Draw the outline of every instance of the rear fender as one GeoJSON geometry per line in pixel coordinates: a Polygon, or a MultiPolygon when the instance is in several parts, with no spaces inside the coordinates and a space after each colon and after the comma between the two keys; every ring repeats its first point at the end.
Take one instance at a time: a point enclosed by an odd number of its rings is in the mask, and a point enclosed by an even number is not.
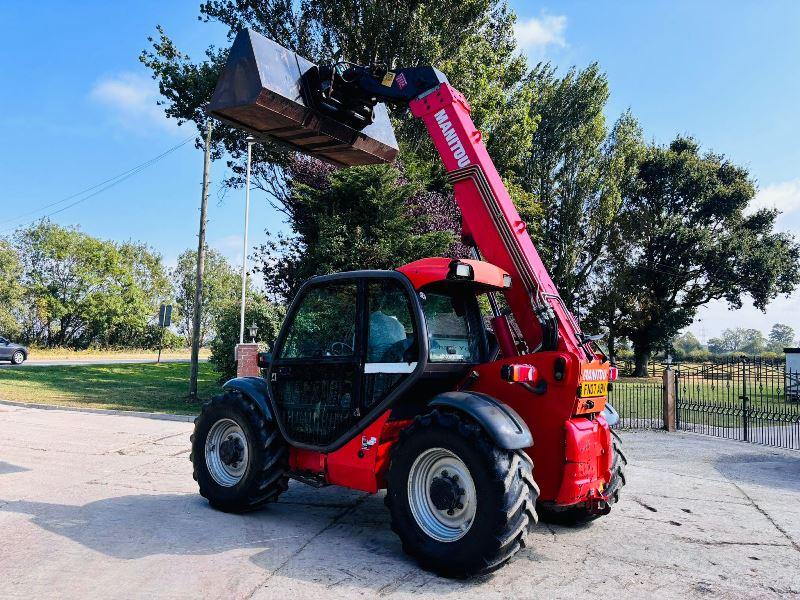
{"type": "Polygon", "coordinates": [[[238,377],[228,381],[223,385],[223,389],[239,391],[256,403],[266,420],[270,422],[274,421],[273,414],[269,403],[268,388],[265,380],[261,377],[238,377]]]}
{"type": "Polygon", "coordinates": [[[476,392],[460,391],[462,392],[447,392],[435,396],[429,404],[430,407],[451,409],[467,414],[479,424],[499,447],[508,450],[528,448],[533,445],[532,435],[527,425],[517,412],[507,405],[488,395],[476,392]]]}

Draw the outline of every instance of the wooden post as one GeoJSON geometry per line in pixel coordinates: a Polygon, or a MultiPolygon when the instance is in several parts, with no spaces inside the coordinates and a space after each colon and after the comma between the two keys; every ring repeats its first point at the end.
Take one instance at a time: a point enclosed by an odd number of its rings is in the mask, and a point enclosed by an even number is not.
{"type": "Polygon", "coordinates": [[[669,432],[676,432],[676,389],[675,372],[670,365],[666,365],[662,377],[663,378],[662,395],[663,413],[664,429],[669,432]]]}
{"type": "Polygon", "coordinates": [[[201,312],[202,290],[205,256],[205,242],[209,185],[211,137],[213,127],[211,119],[209,120],[206,137],[200,217],[200,223],[198,243],[196,285],[194,303],[190,377],[189,400],[197,400],[197,385],[199,357],[201,312]]]}

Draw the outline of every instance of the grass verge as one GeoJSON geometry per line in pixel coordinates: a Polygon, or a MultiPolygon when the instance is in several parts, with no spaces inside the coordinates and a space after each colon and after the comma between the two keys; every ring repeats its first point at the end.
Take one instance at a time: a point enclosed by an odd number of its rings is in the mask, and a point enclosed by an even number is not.
{"type": "Polygon", "coordinates": [[[0,369],[0,400],[69,406],[152,412],[162,412],[180,414],[196,414],[202,401],[207,400],[220,389],[217,380],[218,375],[208,363],[199,363],[198,394],[201,402],[191,403],[186,400],[190,367],[188,363],[149,364],[92,365],[50,366],[0,369]]]}

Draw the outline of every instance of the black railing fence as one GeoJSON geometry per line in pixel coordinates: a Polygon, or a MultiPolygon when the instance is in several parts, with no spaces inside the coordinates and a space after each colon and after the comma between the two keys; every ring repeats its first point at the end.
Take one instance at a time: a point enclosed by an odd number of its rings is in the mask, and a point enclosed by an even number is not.
{"type": "Polygon", "coordinates": [[[660,429],[664,427],[663,414],[663,383],[656,381],[642,380],[644,381],[617,381],[612,384],[608,396],[608,400],[619,414],[618,428],[629,429],[660,429]]]}
{"type": "Polygon", "coordinates": [[[676,366],[676,391],[677,427],[683,430],[784,448],[800,449],[800,373],[789,370],[783,361],[758,358],[733,359],[725,363],[681,364],[676,366]]]}

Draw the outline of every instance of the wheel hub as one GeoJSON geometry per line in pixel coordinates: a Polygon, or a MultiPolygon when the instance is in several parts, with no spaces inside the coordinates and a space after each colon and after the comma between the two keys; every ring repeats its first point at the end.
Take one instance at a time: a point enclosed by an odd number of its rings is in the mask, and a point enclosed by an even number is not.
{"type": "Polygon", "coordinates": [[[462,538],[470,530],[477,512],[477,496],[475,483],[467,466],[453,451],[442,448],[429,448],[421,453],[412,464],[408,477],[408,495],[409,507],[416,522],[426,535],[440,542],[452,542],[462,538]]]}
{"type": "Polygon", "coordinates": [[[220,445],[219,450],[219,454],[222,461],[225,465],[236,468],[243,459],[244,455],[244,445],[239,437],[230,434],[220,445]]]}
{"type": "Polygon", "coordinates": [[[454,474],[450,475],[446,469],[440,475],[436,476],[432,479],[429,492],[431,500],[436,509],[440,511],[446,511],[449,515],[453,515],[455,511],[463,508],[462,500],[466,491],[459,485],[458,476],[454,474]]]}

